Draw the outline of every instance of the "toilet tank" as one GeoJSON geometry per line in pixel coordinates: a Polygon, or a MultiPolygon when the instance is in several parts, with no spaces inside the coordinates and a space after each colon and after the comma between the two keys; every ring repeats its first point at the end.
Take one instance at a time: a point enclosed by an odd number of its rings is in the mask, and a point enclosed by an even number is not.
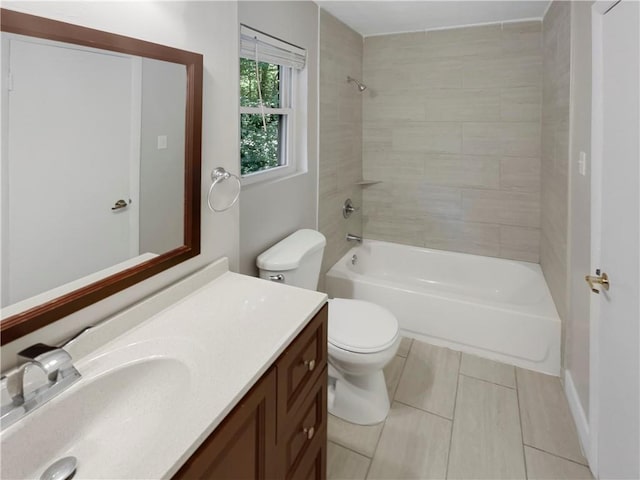
{"type": "Polygon", "coordinates": [[[310,229],[303,229],[295,232],[279,242],[258,256],[257,263],[260,273],[260,278],[268,279],[281,275],[285,278],[280,282],[287,284],[313,290],[317,288],[322,260],[326,239],[321,233],[310,229]]]}

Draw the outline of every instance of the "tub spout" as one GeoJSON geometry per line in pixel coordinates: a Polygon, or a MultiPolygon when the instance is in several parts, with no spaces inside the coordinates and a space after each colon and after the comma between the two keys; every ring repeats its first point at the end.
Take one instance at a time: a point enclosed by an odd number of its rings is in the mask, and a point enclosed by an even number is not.
{"type": "Polygon", "coordinates": [[[359,243],[362,243],[362,237],[348,233],[347,232],[346,239],[348,241],[355,241],[359,243]]]}

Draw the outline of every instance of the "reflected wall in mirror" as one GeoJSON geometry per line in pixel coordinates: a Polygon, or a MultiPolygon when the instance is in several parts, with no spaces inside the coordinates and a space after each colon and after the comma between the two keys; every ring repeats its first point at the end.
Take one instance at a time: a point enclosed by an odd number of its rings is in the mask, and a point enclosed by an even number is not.
{"type": "Polygon", "coordinates": [[[202,55],[2,9],[2,206],[1,211],[2,241],[1,292],[3,344],[58,319],[199,253],[200,157],[202,77],[202,55]]]}

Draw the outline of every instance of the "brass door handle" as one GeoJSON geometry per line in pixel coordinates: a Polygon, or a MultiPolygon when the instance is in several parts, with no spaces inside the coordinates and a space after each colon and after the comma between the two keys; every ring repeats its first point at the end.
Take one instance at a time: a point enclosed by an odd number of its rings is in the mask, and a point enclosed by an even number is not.
{"type": "Polygon", "coordinates": [[[608,275],[603,272],[600,276],[600,272],[599,268],[596,272],[597,276],[586,275],[585,280],[589,285],[590,288],[593,293],[599,294],[601,291],[595,288],[594,284],[600,284],[605,291],[609,291],[610,285],[608,275]]]}
{"type": "Polygon", "coordinates": [[[309,372],[313,371],[316,365],[316,363],[315,359],[310,359],[312,360],[305,360],[303,363],[307,368],[309,372]]]}
{"type": "MultiPolygon", "coordinates": [[[[128,205],[127,201],[123,199],[121,199],[114,203],[116,204],[110,209],[113,210],[119,210],[127,207],[128,205]]],[[[131,200],[129,200],[129,203],[131,203],[131,200]]]]}

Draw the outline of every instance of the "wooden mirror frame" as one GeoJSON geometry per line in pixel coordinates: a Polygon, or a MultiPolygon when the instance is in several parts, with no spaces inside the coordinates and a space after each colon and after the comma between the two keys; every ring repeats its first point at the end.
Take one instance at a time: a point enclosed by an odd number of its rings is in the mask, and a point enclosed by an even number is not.
{"type": "Polygon", "coordinates": [[[179,247],[140,264],[117,273],[2,320],[0,324],[1,345],[5,344],[43,327],[180,263],[200,253],[200,192],[201,170],[203,55],[128,37],[0,8],[0,31],[86,46],[185,65],[187,74],[186,105],[184,200],[184,244],[179,247]]]}

